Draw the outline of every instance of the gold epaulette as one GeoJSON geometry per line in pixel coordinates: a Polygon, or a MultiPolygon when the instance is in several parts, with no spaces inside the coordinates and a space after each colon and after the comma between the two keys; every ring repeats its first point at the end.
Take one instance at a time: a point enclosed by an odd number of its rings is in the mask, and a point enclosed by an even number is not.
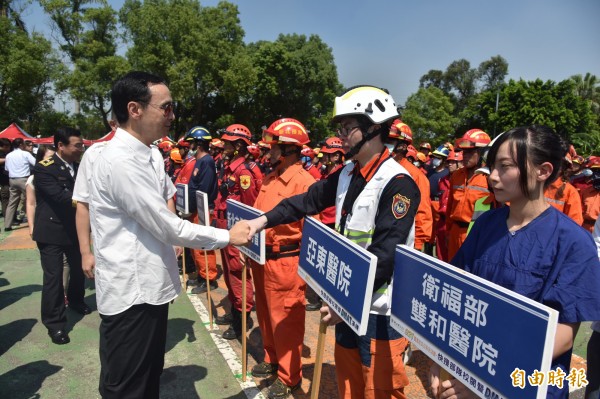
{"type": "Polygon", "coordinates": [[[55,162],[54,161],[52,158],[48,158],[48,159],[43,160],[39,162],[42,165],[46,167],[51,165],[55,162]]]}

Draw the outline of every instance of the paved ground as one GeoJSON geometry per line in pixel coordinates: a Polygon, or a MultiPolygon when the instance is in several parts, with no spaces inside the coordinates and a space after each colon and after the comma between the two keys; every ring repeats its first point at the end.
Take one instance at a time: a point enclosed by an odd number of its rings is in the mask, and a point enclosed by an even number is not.
{"type": "MultiPolygon", "coordinates": [[[[68,311],[70,344],[63,346],[52,345],[40,320],[41,271],[38,252],[24,227],[10,233],[0,233],[0,336],[0,397],[13,399],[28,398],[98,398],[97,388],[99,371],[98,352],[98,328],[100,320],[96,311],[93,285],[89,284],[86,291],[86,301],[95,311],[86,317],[68,311]]],[[[208,327],[206,311],[207,305],[206,295],[181,295],[170,308],[166,361],[165,368],[161,381],[161,398],[177,398],[238,399],[263,397],[270,381],[247,377],[246,383],[241,383],[241,341],[225,341],[219,338],[224,328],[214,325],[212,330],[208,327]]],[[[294,398],[309,398],[313,375],[315,351],[318,332],[318,312],[307,312],[305,344],[303,352],[303,387],[294,394],[294,398]]],[[[418,399],[431,397],[426,390],[426,373],[429,361],[416,351],[407,368],[411,383],[406,392],[408,397],[418,399]]],[[[333,330],[329,328],[326,338],[323,371],[319,397],[324,398],[337,398],[333,354],[333,330]]],[[[248,370],[263,358],[259,329],[255,326],[248,334],[248,370]]],[[[227,307],[225,284],[220,280],[218,289],[213,291],[214,313],[223,314],[227,307]]],[[[589,322],[580,329],[575,348],[576,353],[585,359],[585,345],[590,333],[589,322]]],[[[575,359],[573,366],[585,366],[585,361],[575,359]]],[[[571,398],[583,398],[581,392],[576,392],[571,398]]]]}

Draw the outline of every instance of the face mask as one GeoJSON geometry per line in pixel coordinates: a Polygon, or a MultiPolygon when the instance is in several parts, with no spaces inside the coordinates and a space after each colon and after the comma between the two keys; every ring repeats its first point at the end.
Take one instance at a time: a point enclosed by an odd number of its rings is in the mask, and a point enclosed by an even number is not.
{"type": "Polygon", "coordinates": [[[385,145],[385,146],[388,150],[390,154],[394,152],[393,151],[395,146],[396,145],[387,143],[383,145],[385,145]]]}
{"type": "Polygon", "coordinates": [[[432,161],[432,166],[435,168],[439,167],[441,165],[442,161],[441,159],[437,158],[433,158],[432,161]]]}
{"type": "Polygon", "coordinates": [[[415,165],[413,166],[419,167],[421,166],[421,162],[417,161],[416,161],[412,163],[415,165]]]}
{"type": "Polygon", "coordinates": [[[582,173],[585,177],[589,177],[592,176],[593,172],[592,173],[591,169],[587,168],[585,169],[583,169],[582,173]]]}

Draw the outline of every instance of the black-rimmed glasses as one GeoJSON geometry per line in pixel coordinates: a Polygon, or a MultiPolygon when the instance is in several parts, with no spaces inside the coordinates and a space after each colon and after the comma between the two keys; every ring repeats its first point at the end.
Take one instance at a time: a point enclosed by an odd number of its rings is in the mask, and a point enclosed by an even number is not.
{"type": "Polygon", "coordinates": [[[346,127],[340,127],[337,132],[337,136],[340,137],[348,137],[355,129],[360,128],[360,125],[354,125],[356,126],[346,127]]]}

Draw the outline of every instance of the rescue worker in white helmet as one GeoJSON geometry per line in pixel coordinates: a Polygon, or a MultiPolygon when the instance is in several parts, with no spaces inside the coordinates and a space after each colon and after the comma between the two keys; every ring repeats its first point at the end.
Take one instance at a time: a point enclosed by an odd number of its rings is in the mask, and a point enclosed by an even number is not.
{"type": "Polygon", "coordinates": [[[395,102],[387,91],[373,86],[356,86],[335,99],[333,121],[339,124],[339,137],[348,158],[354,160],[337,172],[311,186],[308,192],[282,201],[274,209],[259,217],[250,221],[251,233],[282,224],[298,220],[306,215],[315,215],[334,204],[338,209],[335,225],[339,232],[378,257],[368,328],[365,336],[359,336],[327,306],[322,307],[323,322],[336,327],[335,359],[337,382],[340,398],[405,398],[404,387],[409,383],[401,358],[409,342],[390,326],[389,287],[393,277],[394,249],[397,244],[414,245],[414,217],[420,201],[420,194],[418,188],[406,170],[393,159],[384,145],[392,122],[398,115],[395,102]],[[367,199],[374,201],[373,206],[357,206],[367,199]]]}

